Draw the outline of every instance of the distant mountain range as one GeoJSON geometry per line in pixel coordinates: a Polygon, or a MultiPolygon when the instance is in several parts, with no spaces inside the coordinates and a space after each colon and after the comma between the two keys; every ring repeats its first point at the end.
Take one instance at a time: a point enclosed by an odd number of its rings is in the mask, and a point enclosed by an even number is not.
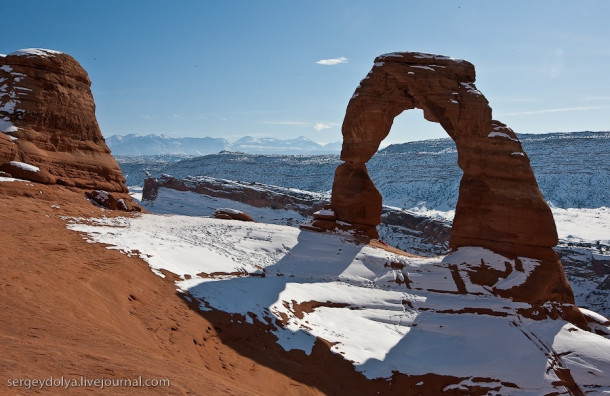
{"type": "MultiPolygon", "coordinates": [[[[518,134],[524,149],[529,157],[539,185],[546,199],[556,206],[562,208],[587,208],[610,207],[610,132],[575,132],[530,135],[518,134]]],[[[146,170],[157,176],[165,173],[180,178],[191,176],[207,176],[249,182],[254,182],[318,192],[326,192],[331,190],[335,169],[341,162],[338,154],[302,156],[250,154],[225,152],[193,158],[175,156],[149,157],[125,157],[117,159],[129,186],[142,185],[146,170]]],[[[367,164],[369,174],[383,196],[384,204],[401,208],[425,207],[445,211],[455,208],[462,173],[457,164],[457,152],[454,141],[447,138],[391,145],[379,151],[367,164]]]]}
{"type": "Polygon", "coordinates": [[[322,145],[303,136],[295,139],[281,139],[266,137],[258,138],[246,136],[231,144],[226,139],[205,137],[197,138],[174,138],[163,135],[157,135],[151,134],[143,136],[134,134],[124,135],[113,135],[105,140],[113,155],[126,156],[159,155],[201,155],[214,154],[223,151],[230,151],[254,154],[284,154],[288,155],[303,154],[309,155],[338,153],[341,149],[341,141],[322,145]]]}

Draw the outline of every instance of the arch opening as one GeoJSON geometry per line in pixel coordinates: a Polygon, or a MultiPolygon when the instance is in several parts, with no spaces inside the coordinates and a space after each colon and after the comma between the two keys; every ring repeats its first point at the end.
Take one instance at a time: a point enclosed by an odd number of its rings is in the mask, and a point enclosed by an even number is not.
{"type": "Polygon", "coordinates": [[[380,148],[366,165],[372,181],[381,195],[382,199],[381,221],[377,227],[378,238],[396,248],[423,256],[435,256],[447,253],[450,237],[450,233],[446,223],[428,220],[429,216],[445,220],[453,220],[462,172],[457,163],[457,149],[455,143],[439,123],[426,120],[421,109],[406,110],[396,116],[387,137],[381,143],[380,148]],[[408,211],[395,210],[391,208],[402,208],[408,211]]]}
{"type": "Polygon", "coordinates": [[[449,138],[447,133],[438,122],[431,122],[425,119],[424,114],[422,109],[416,107],[409,110],[404,110],[394,118],[389,135],[381,142],[380,150],[392,145],[419,141],[424,140],[440,139],[449,138]]]}

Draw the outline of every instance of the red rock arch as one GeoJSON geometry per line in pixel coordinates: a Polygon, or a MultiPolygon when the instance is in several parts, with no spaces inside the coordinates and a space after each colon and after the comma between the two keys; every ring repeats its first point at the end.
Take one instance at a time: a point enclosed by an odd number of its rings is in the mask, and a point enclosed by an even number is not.
{"type": "MultiPolygon", "coordinates": [[[[376,227],[381,221],[382,198],[369,177],[366,165],[390,130],[395,117],[405,110],[421,108],[427,120],[439,123],[454,141],[458,152],[458,165],[463,171],[450,243],[452,250],[464,246],[480,246],[512,258],[529,257],[538,259],[540,263],[523,284],[506,291],[494,290],[497,294],[540,307],[549,301],[554,302],[553,309],[532,309],[528,315],[559,315],[584,327],[584,319],[574,304],[574,297],[557,255],[551,248],[559,242],[553,216],[539,189],[528,158],[514,132],[505,125],[492,119],[488,100],[474,87],[475,71],[472,63],[437,55],[403,52],[379,56],[369,74],[363,79],[349,102],[342,128],[343,137],[342,160],[335,173],[331,202],[337,221],[350,223],[354,229],[373,237],[377,235],[376,227]]],[[[473,263],[464,263],[470,276],[470,281],[482,285],[492,285],[499,279],[499,275],[481,265],[482,259],[470,258],[473,263]]]]}
{"type": "Polygon", "coordinates": [[[531,254],[537,248],[549,248],[557,245],[557,234],[552,214],[539,189],[527,156],[514,132],[503,124],[491,118],[491,110],[485,97],[474,87],[475,71],[472,63],[437,55],[405,52],[379,56],[370,72],[360,83],[348,105],[342,128],[343,136],[342,163],[336,170],[332,193],[332,206],[338,220],[374,230],[381,220],[381,197],[368,175],[366,163],[376,152],[381,142],[388,134],[395,117],[405,110],[421,108],[427,120],[439,123],[454,141],[458,152],[458,164],[463,171],[452,234],[451,247],[470,246],[481,246],[513,255],[531,254]]]}

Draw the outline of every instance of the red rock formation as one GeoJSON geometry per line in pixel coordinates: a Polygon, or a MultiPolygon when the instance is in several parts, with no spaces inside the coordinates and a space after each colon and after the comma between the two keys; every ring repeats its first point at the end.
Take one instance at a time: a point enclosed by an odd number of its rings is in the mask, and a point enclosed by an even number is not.
{"type": "Polygon", "coordinates": [[[233,220],[250,222],[254,221],[252,217],[248,214],[244,212],[238,210],[227,208],[220,208],[215,210],[213,214],[215,218],[220,219],[233,220]]]}
{"type": "Polygon", "coordinates": [[[0,130],[5,133],[0,138],[0,170],[21,177],[47,184],[58,184],[86,189],[104,190],[126,200],[130,208],[132,200],[128,197],[124,177],[105,143],[95,117],[95,105],[90,89],[91,83],[86,72],[75,59],[68,55],[50,50],[31,49],[18,51],[0,58],[0,130]],[[39,168],[36,172],[25,173],[10,161],[29,164],[39,168]]]}
{"type": "Polygon", "coordinates": [[[437,55],[418,53],[393,53],[377,57],[371,71],[360,83],[348,105],[342,128],[344,138],[341,159],[345,162],[336,169],[331,204],[338,221],[350,223],[361,230],[364,226],[368,235],[376,237],[376,226],[381,222],[381,196],[368,175],[366,163],[375,153],[383,139],[388,135],[395,117],[405,110],[421,108],[427,120],[440,123],[455,143],[458,151],[458,164],[463,171],[450,245],[454,249],[463,246],[481,246],[511,257],[526,256],[540,259],[544,262],[523,285],[510,290],[510,295],[522,301],[541,303],[545,301],[573,304],[573,296],[557,257],[551,248],[557,244],[556,226],[550,210],[538,188],[529,160],[514,132],[503,124],[490,118],[492,113],[487,100],[476,88],[474,66],[468,62],[437,55]]]}

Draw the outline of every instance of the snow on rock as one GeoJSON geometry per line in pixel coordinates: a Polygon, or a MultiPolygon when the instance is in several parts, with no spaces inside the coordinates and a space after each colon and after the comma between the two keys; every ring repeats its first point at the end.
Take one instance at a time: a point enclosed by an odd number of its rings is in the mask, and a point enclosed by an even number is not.
{"type": "Polygon", "coordinates": [[[11,165],[26,171],[33,172],[39,172],[40,168],[26,163],[15,161],[10,161],[11,165]]]}
{"type": "Polygon", "coordinates": [[[493,131],[488,134],[488,137],[500,137],[508,139],[514,141],[518,141],[518,139],[513,138],[508,135],[508,134],[501,132],[495,131],[493,131]]]}
{"type": "Polygon", "coordinates": [[[435,69],[429,66],[414,65],[410,65],[411,68],[415,68],[427,70],[435,71],[435,69]]]}
{"type": "Polygon", "coordinates": [[[477,89],[475,87],[472,83],[468,82],[460,82],[460,86],[461,84],[468,92],[477,95],[481,95],[482,97],[482,93],[477,89]]]}
{"type": "Polygon", "coordinates": [[[388,53],[380,55],[379,58],[383,58],[392,57],[402,58],[403,56],[402,54],[395,52],[391,52],[393,53],[388,53]]]}
{"type": "Polygon", "coordinates": [[[228,208],[220,208],[216,210],[219,210],[230,213],[231,214],[242,214],[245,213],[239,210],[228,208]]]}
{"type": "Polygon", "coordinates": [[[54,50],[38,48],[27,48],[12,52],[7,55],[12,56],[38,56],[49,57],[61,54],[61,52],[54,50]]]}
{"type": "Polygon", "coordinates": [[[331,209],[322,209],[314,213],[314,215],[327,216],[335,216],[335,212],[331,209]]]}
{"type": "Polygon", "coordinates": [[[0,182],[12,182],[16,181],[27,182],[29,181],[10,177],[8,177],[0,176],[0,182]]]}
{"type": "Polygon", "coordinates": [[[580,310],[586,318],[599,323],[602,324],[610,324],[610,320],[602,315],[599,314],[593,311],[583,308],[579,308],[580,310]]]}
{"type": "MultiPolygon", "coordinates": [[[[132,218],[69,219],[68,228],[83,233],[86,240],[108,244],[109,248],[140,255],[158,275],[162,268],[179,276],[176,286],[198,300],[202,310],[216,309],[246,316],[248,323],[253,318],[272,327],[280,345],[286,349],[298,349],[310,353],[317,336],[332,343],[331,349],[353,363],[355,368],[369,378],[389,378],[396,372],[414,375],[431,373],[466,378],[458,387],[466,387],[471,380],[482,386],[488,386],[500,394],[513,393],[540,394],[565,391],[557,375],[567,368],[582,391],[610,391],[610,340],[599,335],[583,331],[562,320],[535,321],[521,317],[517,311],[530,305],[497,297],[486,289],[470,284],[464,276],[468,293],[456,294],[456,285],[448,265],[459,265],[475,256],[484,258],[486,265],[504,269],[511,260],[481,248],[465,247],[444,258],[425,258],[401,256],[369,246],[352,243],[339,236],[302,231],[296,228],[269,224],[234,222],[208,218],[144,214],[132,218]],[[486,379],[483,385],[476,378],[486,379]]],[[[521,283],[524,278],[512,275],[494,285],[507,288],[521,283]]],[[[523,277],[537,264],[535,260],[520,258],[523,263],[523,277]]]]}
{"type": "Polygon", "coordinates": [[[230,208],[217,208],[213,213],[213,217],[220,219],[232,220],[247,221],[254,221],[252,217],[248,214],[242,211],[230,208]]]}

